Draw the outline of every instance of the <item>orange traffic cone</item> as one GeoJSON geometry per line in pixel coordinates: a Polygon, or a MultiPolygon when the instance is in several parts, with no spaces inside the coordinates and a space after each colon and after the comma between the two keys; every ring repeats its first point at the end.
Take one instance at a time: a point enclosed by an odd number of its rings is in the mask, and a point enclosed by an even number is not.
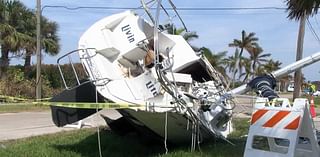
{"type": "Polygon", "coordinates": [[[315,110],[314,99],[312,95],[311,97],[310,100],[311,98],[310,103],[310,111],[312,118],[316,117],[316,111],[315,110]]]}

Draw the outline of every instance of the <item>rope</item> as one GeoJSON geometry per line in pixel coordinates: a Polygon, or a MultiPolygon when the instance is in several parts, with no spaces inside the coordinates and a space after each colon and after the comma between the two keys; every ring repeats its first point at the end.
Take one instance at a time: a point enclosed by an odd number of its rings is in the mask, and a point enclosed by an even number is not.
{"type": "MultiPolygon", "coordinates": [[[[97,137],[98,143],[99,157],[102,157],[101,145],[100,132],[99,126],[97,124],[97,137]]],[[[96,103],[98,103],[98,94],[97,89],[95,89],[96,95],[95,100],[96,98],[96,103]]],[[[98,116],[98,114],[97,114],[99,111],[98,105],[97,104],[96,111],[96,116],[98,116]]]]}
{"type": "Polygon", "coordinates": [[[197,123],[197,135],[198,149],[201,153],[202,151],[201,150],[200,143],[201,143],[200,139],[201,135],[200,129],[200,125],[201,124],[197,123]]]}
{"type": "Polygon", "coordinates": [[[191,152],[194,152],[195,150],[196,145],[195,147],[196,144],[196,135],[197,137],[196,132],[196,125],[194,121],[192,123],[192,132],[191,147],[191,152]]]}
{"type": "Polygon", "coordinates": [[[168,114],[166,111],[165,118],[165,133],[164,144],[166,152],[164,153],[167,154],[168,153],[167,142],[167,132],[168,126],[167,128],[168,122],[168,114]]]}

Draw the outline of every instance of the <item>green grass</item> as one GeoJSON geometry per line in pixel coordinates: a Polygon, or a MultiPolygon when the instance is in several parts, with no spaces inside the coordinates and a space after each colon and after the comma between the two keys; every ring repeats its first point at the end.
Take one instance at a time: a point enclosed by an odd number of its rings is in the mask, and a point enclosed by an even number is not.
{"type": "MultiPolygon", "coordinates": [[[[314,103],[315,107],[319,108],[320,106],[320,96],[315,96],[313,97],[314,99],[314,103]]],[[[311,97],[308,95],[303,95],[302,98],[307,98],[305,99],[311,100],[309,98],[311,97]]]]}
{"type": "Polygon", "coordinates": [[[320,97],[318,96],[319,97],[314,97],[315,108],[316,107],[320,107],[320,97]]]}
{"type": "Polygon", "coordinates": [[[35,111],[45,111],[50,110],[48,109],[51,107],[42,105],[28,104],[22,104],[24,105],[18,104],[11,104],[9,105],[5,104],[1,104],[0,102],[0,113],[13,113],[18,112],[35,111]]]}
{"type": "Polygon", "coordinates": [[[243,137],[243,136],[248,134],[249,129],[250,125],[249,120],[251,119],[245,118],[236,118],[238,119],[233,119],[233,126],[235,130],[230,134],[229,135],[228,137],[234,139],[240,138],[243,137]]]}
{"type": "MultiPolygon", "coordinates": [[[[102,152],[102,156],[119,157],[135,156],[140,157],[145,156],[168,157],[234,157],[243,156],[243,153],[246,139],[239,137],[247,133],[248,119],[234,119],[236,129],[235,133],[233,133],[230,139],[235,145],[235,146],[229,144],[221,140],[213,140],[200,145],[200,149],[194,152],[190,152],[190,148],[189,144],[177,147],[169,147],[169,151],[166,155],[163,143],[153,143],[142,138],[136,135],[119,136],[109,131],[103,130],[105,131],[100,132],[102,152]]],[[[23,139],[0,142],[0,156],[3,157],[78,157],[94,157],[99,156],[97,140],[97,134],[95,129],[82,129],[80,130],[72,131],[34,137],[23,139]]]]}

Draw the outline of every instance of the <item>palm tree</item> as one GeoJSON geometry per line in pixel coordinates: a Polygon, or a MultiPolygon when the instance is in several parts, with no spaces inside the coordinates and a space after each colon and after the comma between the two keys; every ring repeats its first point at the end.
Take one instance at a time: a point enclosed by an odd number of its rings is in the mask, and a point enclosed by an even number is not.
{"type": "Polygon", "coordinates": [[[280,67],[282,63],[279,61],[275,61],[271,59],[272,60],[270,60],[265,64],[263,66],[266,73],[270,73],[279,69],[280,69],[280,67]]]}
{"type": "Polygon", "coordinates": [[[247,82],[251,75],[252,77],[253,73],[251,69],[251,67],[252,63],[250,58],[245,58],[244,56],[241,60],[241,63],[240,63],[244,69],[245,71],[244,73],[240,73],[239,80],[243,75],[244,77],[244,78],[242,82],[245,83],[247,82]]]}
{"type": "MultiPolygon", "coordinates": [[[[283,64],[279,61],[275,61],[271,59],[269,60],[265,63],[260,66],[258,66],[255,72],[256,72],[256,76],[266,75],[264,74],[269,73],[270,73],[279,69],[280,69],[280,65],[283,64]]],[[[281,79],[277,79],[280,81],[277,81],[277,85],[279,92],[282,89],[284,89],[285,85],[289,82],[284,79],[280,78],[281,79]]]]}
{"type": "Polygon", "coordinates": [[[34,37],[24,43],[24,47],[25,53],[24,55],[25,57],[24,71],[26,76],[28,71],[28,70],[31,63],[31,56],[36,50],[36,18],[33,12],[29,12],[31,13],[27,13],[24,15],[26,20],[25,26],[24,30],[23,28],[24,33],[29,34],[29,36],[34,37]]]}
{"type": "Polygon", "coordinates": [[[226,69],[229,69],[229,71],[227,72],[232,73],[232,88],[236,87],[235,86],[235,77],[238,72],[238,66],[237,62],[239,59],[239,50],[237,47],[233,56],[229,56],[226,60],[226,69]]]}
{"type": "Polygon", "coordinates": [[[44,17],[42,17],[42,29],[41,27],[42,33],[41,31],[42,37],[42,46],[45,52],[50,55],[52,56],[57,55],[60,49],[59,41],[60,39],[57,34],[58,29],[58,25],[56,22],[50,21],[44,17]]]}
{"type": "Polygon", "coordinates": [[[288,17],[290,20],[295,19],[295,20],[299,20],[304,16],[312,16],[317,13],[320,5],[320,1],[318,0],[286,0],[286,3],[288,7],[287,9],[288,13],[288,17]]]}
{"type": "MultiPolygon", "coordinates": [[[[308,17],[313,15],[316,14],[320,5],[320,1],[318,0],[286,0],[286,3],[288,7],[287,9],[288,13],[288,17],[291,21],[292,19],[299,20],[300,20],[299,33],[298,35],[297,46],[296,60],[298,60],[302,59],[303,49],[304,32],[305,28],[305,22],[308,17]]],[[[295,87],[293,95],[293,99],[300,96],[300,90],[301,84],[300,84],[302,77],[301,70],[297,70],[294,77],[295,77],[294,81],[295,87]]]]}
{"type": "Polygon", "coordinates": [[[241,40],[237,39],[234,39],[232,43],[229,44],[229,47],[235,47],[240,48],[240,52],[239,56],[241,57],[244,51],[245,50],[249,52],[252,48],[257,47],[258,47],[258,42],[257,44],[258,38],[253,36],[255,36],[255,34],[256,33],[252,32],[247,35],[247,34],[243,29],[242,32],[241,40]]]}
{"type": "Polygon", "coordinates": [[[259,76],[264,75],[268,73],[270,73],[279,69],[280,69],[280,65],[283,64],[279,61],[274,61],[273,59],[269,59],[271,60],[267,60],[264,64],[262,64],[256,68],[255,73],[256,76],[259,76]]]}
{"type": "Polygon", "coordinates": [[[209,49],[205,47],[204,47],[200,48],[200,49],[213,67],[225,77],[227,77],[226,70],[225,71],[225,66],[227,62],[226,58],[225,57],[227,52],[226,51],[217,53],[211,53],[213,52],[209,49]]]}
{"type": "MultiPolygon", "coordinates": [[[[58,27],[57,23],[49,21],[46,17],[41,17],[41,37],[42,35],[41,43],[41,47],[44,51],[46,53],[52,56],[57,55],[59,51],[60,47],[59,42],[59,38],[57,35],[57,27],[58,27]]],[[[34,37],[26,43],[25,52],[25,62],[24,66],[25,74],[27,74],[29,70],[29,68],[31,64],[31,56],[35,54],[36,48],[36,28],[34,24],[35,24],[36,19],[34,13],[29,19],[30,24],[28,24],[30,28],[25,30],[27,34],[28,33],[34,37]]]]}
{"type": "Polygon", "coordinates": [[[0,63],[0,77],[3,77],[7,68],[9,65],[9,53],[16,53],[20,51],[22,46],[24,42],[30,38],[29,36],[20,32],[24,22],[23,14],[29,10],[20,2],[18,1],[5,1],[1,0],[0,3],[0,20],[1,18],[0,33],[1,54],[0,63]]]}
{"type": "Polygon", "coordinates": [[[187,41],[194,51],[200,51],[200,49],[199,48],[194,46],[190,44],[190,40],[191,41],[195,39],[197,39],[200,37],[195,33],[197,32],[191,31],[193,32],[188,32],[183,28],[178,28],[178,29],[172,24],[171,24],[167,26],[167,33],[169,34],[178,35],[182,35],[185,40],[187,41]]]}
{"type": "Polygon", "coordinates": [[[168,34],[176,35],[180,35],[186,30],[183,28],[178,28],[178,29],[172,24],[168,24],[170,25],[167,25],[166,29],[168,34]]]}
{"type": "Polygon", "coordinates": [[[238,39],[234,39],[232,43],[229,44],[229,47],[235,47],[240,49],[239,55],[238,66],[240,74],[242,73],[242,67],[241,63],[242,55],[245,49],[248,52],[252,50],[253,48],[258,47],[258,42],[257,44],[258,39],[259,38],[255,37],[255,33],[252,32],[247,35],[247,34],[243,29],[242,31],[242,35],[240,40],[238,39]]]}
{"type": "MultiPolygon", "coordinates": [[[[0,42],[1,46],[0,71],[0,77],[4,75],[4,73],[9,65],[9,53],[25,55],[25,72],[30,67],[31,61],[31,57],[34,53],[36,49],[36,18],[34,12],[24,6],[21,2],[13,0],[14,1],[8,1],[0,0],[0,42]]],[[[57,23],[50,21],[47,18],[43,17],[41,19],[42,26],[41,33],[42,38],[41,42],[43,51],[51,55],[56,55],[59,51],[60,47],[59,43],[59,39],[57,35],[57,30],[58,26],[57,23]]]]}
{"type": "Polygon", "coordinates": [[[257,76],[256,72],[257,68],[257,66],[259,66],[263,64],[263,63],[269,61],[265,58],[272,56],[271,55],[270,53],[264,54],[263,53],[263,49],[260,47],[257,47],[253,48],[250,52],[249,50],[251,62],[253,63],[251,63],[252,75],[253,73],[252,77],[253,77],[257,76]]]}

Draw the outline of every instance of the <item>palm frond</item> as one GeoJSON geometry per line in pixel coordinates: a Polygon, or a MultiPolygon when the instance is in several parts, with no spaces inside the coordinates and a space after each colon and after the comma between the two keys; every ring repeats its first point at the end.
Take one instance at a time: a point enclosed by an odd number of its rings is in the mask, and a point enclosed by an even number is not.
{"type": "Polygon", "coordinates": [[[286,5],[289,7],[285,10],[288,12],[288,16],[287,17],[291,20],[300,20],[303,15],[310,16],[312,16],[317,13],[320,5],[320,1],[318,0],[286,0],[286,5]]]}

